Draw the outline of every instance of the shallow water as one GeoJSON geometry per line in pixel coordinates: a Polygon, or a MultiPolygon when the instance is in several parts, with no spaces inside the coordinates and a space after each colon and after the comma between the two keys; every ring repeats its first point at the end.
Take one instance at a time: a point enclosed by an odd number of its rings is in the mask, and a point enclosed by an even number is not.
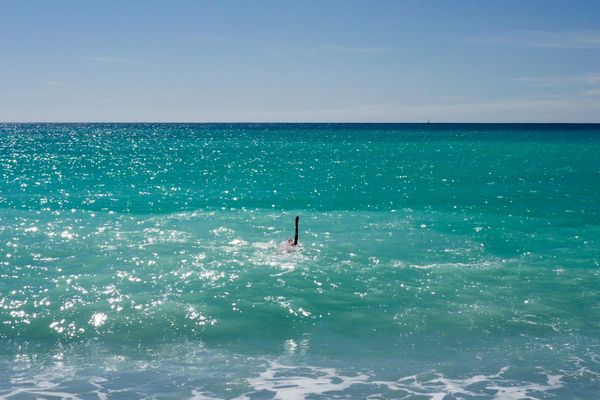
{"type": "Polygon", "coordinates": [[[600,389],[600,125],[449,125],[121,124],[3,124],[0,133],[0,399],[51,398],[113,399],[124,398],[422,398],[443,399],[592,398],[600,389]],[[300,215],[300,248],[282,252],[280,244],[293,234],[294,215],[300,215]]]}

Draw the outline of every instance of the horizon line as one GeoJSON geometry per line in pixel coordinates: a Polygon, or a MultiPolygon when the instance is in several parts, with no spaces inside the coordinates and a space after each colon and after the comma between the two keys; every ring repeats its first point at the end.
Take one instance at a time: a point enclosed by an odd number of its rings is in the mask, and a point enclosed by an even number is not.
{"type": "Polygon", "coordinates": [[[457,122],[443,121],[398,121],[396,122],[382,121],[290,121],[0,121],[0,124],[315,124],[349,124],[347,125],[370,124],[392,125],[395,124],[420,124],[424,125],[443,124],[539,124],[545,124],[549,125],[553,124],[578,125],[599,125],[600,121],[596,122],[572,122],[568,121],[558,122],[537,122],[533,121],[525,122],[488,122],[466,121],[457,122]]]}

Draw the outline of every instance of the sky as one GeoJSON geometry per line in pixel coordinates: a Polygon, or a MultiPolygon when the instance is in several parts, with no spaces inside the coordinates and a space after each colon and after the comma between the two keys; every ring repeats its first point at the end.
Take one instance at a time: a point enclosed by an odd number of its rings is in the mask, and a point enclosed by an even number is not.
{"type": "Polygon", "coordinates": [[[581,122],[600,122],[600,1],[508,0],[499,1],[467,0],[293,0],[232,0],[218,1],[186,0],[56,1],[0,0],[0,121],[9,122],[369,122],[581,122]]]}

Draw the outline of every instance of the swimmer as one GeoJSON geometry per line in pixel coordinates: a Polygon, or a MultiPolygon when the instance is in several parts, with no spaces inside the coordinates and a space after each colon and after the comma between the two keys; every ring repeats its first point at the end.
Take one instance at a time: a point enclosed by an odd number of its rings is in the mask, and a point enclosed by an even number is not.
{"type": "Polygon", "coordinates": [[[288,244],[292,246],[297,246],[298,244],[298,230],[299,216],[296,216],[295,221],[295,235],[293,241],[290,237],[290,239],[288,239],[288,244]]]}
{"type": "Polygon", "coordinates": [[[295,232],[294,239],[290,238],[286,241],[282,242],[279,247],[279,250],[283,253],[285,253],[293,251],[298,247],[299,249],[298,240],[298,230],[299,216],[296,216],[295,221],[295,232]]]}

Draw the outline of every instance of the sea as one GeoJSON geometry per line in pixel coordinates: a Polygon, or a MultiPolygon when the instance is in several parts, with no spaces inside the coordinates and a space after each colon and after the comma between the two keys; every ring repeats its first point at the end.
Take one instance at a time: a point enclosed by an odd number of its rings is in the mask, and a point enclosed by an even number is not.
{"type": "Polygon", "coordinates": [[[600,124],[24,124],[4,123],[0,125],[0,399],[435,399],[600,399],[600,124]],[[288,246],[296,215],[299,219],[299,245],[288,246]]]}

